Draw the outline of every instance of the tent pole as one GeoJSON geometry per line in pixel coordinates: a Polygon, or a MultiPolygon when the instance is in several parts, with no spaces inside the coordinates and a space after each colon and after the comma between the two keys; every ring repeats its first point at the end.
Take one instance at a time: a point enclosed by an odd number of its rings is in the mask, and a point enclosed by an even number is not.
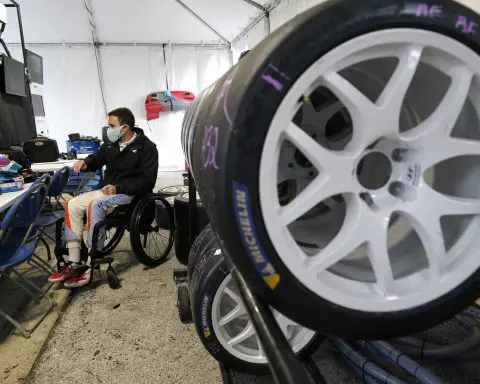
{"type": "MultiPolygon", "coordinates": [[[[91,42],[87,43],[70,43],[66,42],[60,43],[56,42],[34,43],[25,42],[25,46],[34,47],[58,47],[87,48],[95,45],[91,42]]],[[[221,50],[226,50],[230,49],[230,44],[220,44],[192,43],[171,43],[172,48],[199,48],[221,50]]],[[[96,45],[99,47],[107,46],[112,47],[146,47],[151,48],[153,47],[162,48],[164,44],[168,44],[168,42],[156,43],[135,43],[124,42],[126,43],[117,42],[109,43],[97,42],[96,45]]],[[[21,46],[21,43],[6,43],[10,46],[15,47],[21,46]]]]}
{"type": "Polygon", "coordinates": [[[201,17],[189,7],[184,3],[180,0],[174,0],[188,12],[209,29],[215,34],[223,41],[228,44],[230,44],[230,42],[224,37],[215,29],[201,17]]]}
{"type": "Polygon", "coordinates": [[[258,9],[262,11],[265,11],[266,8],[260,4],[252,0],[242,0],[252,6],[257,8],[258,9]]]}
{"type": "Polygon", "coordinates": [[[265,18],[266,36],[268,36],[271,32],[270,13],[271,12],[267,10],[265,13],[265,18]]]}
{"type": "Polygon", "coordinates": [[[265,11],[256,18],[241,32],[232,40],[231,44],[234,45],[251,30],[266,17],[267,17],[267,12],[269,17],[270,16],[270,12],[276,8],[283,0],[275,0],[268,6],[269,7],[263,10],[265,11]]]}

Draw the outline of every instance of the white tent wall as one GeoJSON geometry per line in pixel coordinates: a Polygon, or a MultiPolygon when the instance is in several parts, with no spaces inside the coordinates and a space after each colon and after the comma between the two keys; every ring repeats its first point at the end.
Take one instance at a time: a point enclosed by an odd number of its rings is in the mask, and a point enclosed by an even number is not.
{"type": "MultiPolygon", "coordinates": [[[[270,33],[300,13],[318,4],[325,2],[327,0],[281,0],[270,13],[270,33]]],[[[238,56],[240,52],[246,49],[252,49],[262,40],[268,35],[267,31],[265,27],[265,21],[263,18],[259,23],[250,30],[233,45],[234,55],[234,62],[238,61],[238,56]]]]}
{"type": "Polygon", "coordinates": [[[156,144],[159,151],[159,170],[179,170],[184,169],[184,156],[181,148],[180,137],[181,128],[184,112],[163,112],[158,119],[147,122],[144,102],[148,93],[167,89],[167,77],[169,89],[190,91],[197,94],[228,70],[230,66],[229,51],[215,49],[174,47],[170,49],[167,45],[165,54],[168,68],[165,67],[162,47],[107,47],[100,48],[100,54],[106,103],[109,110],[122,106],[130,108],[135,114],[137,123],[156,144]]]}
{"type": "MultiPolygon", "coordinates": [[[[100,128],[105,122],[104,113],[97,73],[95,57],[93,48],[83,47],[44,47],[36,46],[30,49],[42,56],[44,61],[44,102],[50,136],[57,140],[60,150],[65,151],[69,133],[80,132],[85,135],[99,136],[100,128]]],[[[20,47],[12,47],[11,52],[16,59],[23,61],[20,47]]]]}
{"type": "MultiPolygon", "coordinates": [[[[123,106],[130,108],[136,116],[137,124],[157,145],[160,154],[159,163],[159,170],[184,170],[184,158],[180,142],[180,133],[184,112],[170,112],[162,113],[159,119],[147,122],[144,102],[148,93],[166,90],[166,75],[162,47],[127,46],[129,47],[108,46],[98,48],[107,111],[123,106]]],[[[101,126],[106,124],[104,107],[99,82],[95,53],[93,47],[44,47],[35,45],[29,48],[44,58],[44,101],[50,136],[57,141],[61,151],[66,151],[66,142],[69,133],[80,133],[87,136],[101,136],[101,126]]],[[[191,91],[197,94],[228,70],[230,66],[229,50],[188,47],[166,48],[169,89],[174,90],[182,90],[191,91]]],[[[21,49],[17,45],[11,49],[13,57],[22,60],[21,49]]]]}

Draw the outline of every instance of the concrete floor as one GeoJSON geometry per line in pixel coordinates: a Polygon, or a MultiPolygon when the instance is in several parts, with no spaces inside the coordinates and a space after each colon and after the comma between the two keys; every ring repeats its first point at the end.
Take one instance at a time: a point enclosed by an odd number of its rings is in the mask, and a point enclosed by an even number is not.
{"type": "Polygon", "coordinates": [[[148,270],[143,266],[138,264],[129,248],[128,236],[119,245],[120,252],[116,253],[116,269],[122,280],[122,288],[114,291],[107,286],[105,276],[96,276],[96,282],[93,289],[81,291],[75,294],[47,344],[44,352],[31,375],[29,382],[37,384],[64,383],[111,383],[140,384],[145,383],[180,384],[220,383],[220,375],[218,366],[201,345],[192,326],[180,324],[176,308],[176,293],[172,278],[172,269],[176,262],[174,258],[158,268],[148,270]]]}
{"type": "MultiPolygon", "coordinates": [[[[155,269],[148,269],[137,263],[133,255],[127,234],[118,247],[115,256],[115,267],[122,281],[122,288],[114,291],[108,287],[104,273],[97,274],[93,288],[75,292],[68,306],[51,333],[58,311],[29,340],[21,340],[17,337],[13,347],[0,341],[0,361],[14,349],[19,353],[0,366],[0,383],[67,384],[85,383],[140,384],[221,384],[221,379],[218,364],[203,348],[192,325],[184,325],[179,321],[176,306],[176,290],[172,277],[173,268],[177,265],[173,252],[169,261],[155,269]],[[48,335],[51,335],[31,371],[32,365],[48,335]]],[[[361,383],[338,358],[327,344],[316,354],[315,359],[329,384],[354,384],[361,383]]],[[[427,365],[447,383],[472,384],[479,382],[480,364],[476,363],[440,363],[427,365]]],[[[160,177],[157,187],[167,185],[182,184],[181,173],[165,173],[160,177]]],[[[274,382],[266,378],[241,380],[235,375],[234,383],[267,384],[274,382]]],[[[436,330],[438,335],[451,335],[447,339],[459,337],[446,325],[436,330]]]]}
{"type": "MultiPolygon", "coordinates": [[[[43,346],[68,302],[69,292],[64,290],[57,290],[48,285],[44,288],[49,288],[47,293],[57,304],[48,315],[38,326],[27,340],[1,317],[0,320],[0,384],[17,384],[25,381],[31,369],[42,350],[43,346]]],[[[41,318],[48,308],[48,303],[45,299],[37,304],[9,280],[0,282],[0,308],[20,322],[25,329],[32,329],[41,318]]],[[[47,276],[36,268],[26,263],[16,269],[29,280],[41,286],[46,282],[47,276]]],[[[37,254],[42,255],[46,261],[46,253],[44,247],[39,247],[37,254]]]]}

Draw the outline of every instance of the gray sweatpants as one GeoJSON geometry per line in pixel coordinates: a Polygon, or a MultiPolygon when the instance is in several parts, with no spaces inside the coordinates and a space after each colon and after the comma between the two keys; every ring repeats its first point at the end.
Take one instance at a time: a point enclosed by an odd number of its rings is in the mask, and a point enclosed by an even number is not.
{"type": "MultiPolygon", "coordinates": [[[[95,191],[89,192],[80,195],[68,201],[66,205],[65,224],[65,237],[67,244],[67,248],[80,248],[84,230],[84,217],[87,216],[87,223],[86,228],[88,232],[86,244],[88,248],[92,248],[93,237],[93,233],[96,223],[105,219],[106,215],[112,211],[116,206],[128,204],[133,200],[133,197],[121,194],[113,195],[106,195],[99,190],[95,191]]],[[[101,228],[97,245],[98,250],[102,250],[105,237],[105,228],[101,228]]]]}

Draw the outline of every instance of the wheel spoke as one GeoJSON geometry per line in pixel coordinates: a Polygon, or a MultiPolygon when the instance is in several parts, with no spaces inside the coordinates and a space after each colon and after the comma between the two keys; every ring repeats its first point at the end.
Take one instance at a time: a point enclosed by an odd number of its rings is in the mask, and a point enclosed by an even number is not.
{"type": "Polygon", "coordinates": [[[292,326],[298,326],[297,324],[279,312],[278,311],[275,317],[275,318],[280,328],[287,339],[288,340],[291,338],[292,334],[292,326]]]}
{"type": "Polygon", "coordinates": [[[346,108],[350,114],[353,125],[353,136],[347,148],[351,151],[356,154],[360,153],[384,134],[383,130],[390,127],[384,124],[381,129],[374,129],[378,124],[380,109],[359,90],[346,79],[336,72],[330,72],[324,76],[323,81],[325,86],[330,89],[346,108]]]}
{"type": "Polygon", "coordinates": [[[238,305],[233,309],[226,315],[219,320],[219,326],[224,326],[229,323],[241,316],[245,314],[246,314],[245,308],[240,305],[238,305]]]}
{"type": "Polygon", "coordinates": [[[329,72],[323,76],[323,80],[326,87],[329,88],[342,103],[353,116],[351,117],[354,122],[356,117],[363,122],[370,120],[368,113],[374,109],[374,104],[365,95],[346,79],[336,72],[329,72]]]}
{"type": "Polygon", "coordinates": [[[294,200],[285,206],[280,208],[279,214],[281,222],[286,226],[287,226],[304,215],[320,203],[328,198],[339,194],[351,192],[354,189],[351,180],[343,174],[333,175],[321,174],[315,178],[294,200]]]}
{"type": "MultiPolygon", "coordinates": [[[[430,187],[425,185],[422,189],[420,203],[418,207],[420,212],[425,212],[425,207],[435,207],[431,209],[433,215],[438,217],[458,215],[480,215],[480,199],[476,198],[464,198],[446,195],[436,191],[430,187]]],[[[424,215],[428,217],[428,212],[424,215]]]]}
{"type": "Polygon", "coordinates": [[[431,147],[435,147],[431,142],[438,141],[440,136],[442,138],[450,136],[455,125],[464,107],[471,88],[473,73],[467,68],[460,67],[451,71],[452,81],[448,90],[445,96],[433,114],[425,121],[415,128],[405,133],[404,138],[405,140],[423,144],[431,147]]]}
{"type": "Polygon", "coordinates": [[[252,323],[250,322],[249,322],[242,332],[235,337],[228,341],[229,346],[235,346],[251,337],[251,336],[255,335],[255,331],[252,323]]]}
{"type": "Polygon", "coordinates": [[[329,172],[339,172],[347,170],[353,165],[354,157],[348,154],[343,153],[343,154],[334,152],[323,147],[319,144],[302,129],[292,122],[284,132],[287,139],[295,145],[319,171],[323,170],[329,172]]]}
{"type": "Polygon", "coordinates": [[[442,228],[441,228],[439,216],[432,212],[426,212],[425,209],[417,209],[414,213],[410,212],[408,215],[413,227],[417,233],[423,245],[429,264],[429,278],[432,280],[438,279],[445,272],[446,255],[446,251],[442,228]]]}
{"type": "Polygon", "coordinates": [[[435,142],[431,145],[435,148],[418,156],[419,162],[425,170],[446,160],[462,156],[480,156],[480,141],[448,137],[440,141],[435,142]]]}
{"type": "Polygon", "coordinates": [[[347,202],[347,212],[344,223],[337,236],[323,249],[314,256],[307,259],[307,268],[313,268],[319,273],[325,271],[344,258],[358,247],[366,242],[369,239],[368,226],[364,219],[366,215],[364,203],[360,199],[355,196],[353,201],[347,202]]]}
{"type": "Polygon", "coordinates": [[[380,295],[386,297],[392,293],[393,288],[394,278],[388,252],[388,235],[389,217],[386,217],[370,221],[375,224],[369,228],[371,235],[370,239],[368,242],[368,254],[370,262],[376,278],[376,288],[380,295]]]}
{"type": "Polygon", "coordinates": [[[383,115],[390,120],[388,125],[396,127],[397,132],[399,132],[399,124],[400,114],[405,97],[417,70],[422,55],[423,47],[418,45],[408,45],[402,50],[397,67],[387,85],[380,96],[376,104],[383,111],[383,115]]]}
{"type": "Polygon", "coordinates": [[[239,295],[234,292],[233,290],[228,287],[226,287],[224,291],[234,302],[241,306],[243,306],[243,302],[239,295]]]}

